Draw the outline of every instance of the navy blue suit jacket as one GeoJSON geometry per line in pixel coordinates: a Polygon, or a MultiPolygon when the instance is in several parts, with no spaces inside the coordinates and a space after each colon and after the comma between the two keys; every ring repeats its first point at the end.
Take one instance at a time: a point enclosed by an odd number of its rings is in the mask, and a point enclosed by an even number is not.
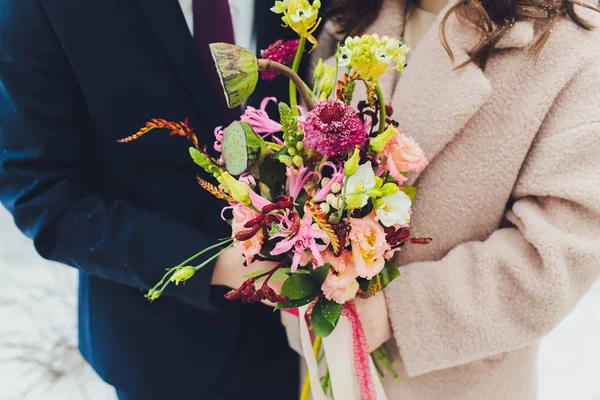
{"type": "MultiPolygon", "coordinates": [[[[224,290],[210,286],[212,267],[205,268],[184,286],[173,287],[152,305],[142,295],[156,283],[167,269],[230,232],[220,217],[221,204],[194,183],[198,168],[189,160],[187,140],[156,131],[131,144],[117,144],[117,140],[133,133],[152,117],[178,121],[188,118],[203,143],[213,144],[212,128],[221,123],[215,97],[222,94],[209,92],[203,73],[213,73],[213,66],[202,65],[176,0],[0,0],[0,200],[43,257],[75,267],[80,270],[79,305],[80,347],[83,355],[104,379],[123,391],[145,398],[158,397],[173,399],[219,398],[215,386],[235,386],[246,378],[264,384],[265,392],[256,387],[256,398],[272,398],[268,386],[289,385],[295,392],[297,361],[287,347],[278,314],[260,305],[245,306],[223,300],[224,290]],[[284,377],[262,378],[274,373],[284,377]]],[[[267,16],[269,3],[257,0],[261,7],[257,14],[260,38],[266,38],[265,26],[279,26],[277,16],[267,16]]]]}

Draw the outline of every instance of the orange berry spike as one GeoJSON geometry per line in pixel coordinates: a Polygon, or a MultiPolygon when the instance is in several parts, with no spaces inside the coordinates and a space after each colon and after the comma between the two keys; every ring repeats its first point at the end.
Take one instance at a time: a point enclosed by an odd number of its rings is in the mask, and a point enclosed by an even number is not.
{"type": "Polygon", "coordinates": [[[236,203],[237,201],[232,198],[227,192],[220,188],[197,176],[196,178],[199,185],[218,199],[226,201],[230,203],[236,203]]]}
{"type": "Polygon", "coordinates": [[[327,221],[327,217],[322,211],[319,205],[307,201],[306,205],[313,217],[314,222],[324,231],[330,240],[333,252],[337,254],[340,244],[339,239],[330,223],[327,221]]]}
{"type": "Polygon", "coordinates": [[[165,120],[166,119],[153,119],[146,123],[145,126],[133,135],[116,141],[120,143],[128,143],[140,138],[142,136],[155,129],[167,129],[171,131],[170,136],[176,135],[185,137],[193,143],[196,148],[198,148],[198,140],[195,134],[188,124],[188,120],[183,121],[178,123],[165,120]]]}

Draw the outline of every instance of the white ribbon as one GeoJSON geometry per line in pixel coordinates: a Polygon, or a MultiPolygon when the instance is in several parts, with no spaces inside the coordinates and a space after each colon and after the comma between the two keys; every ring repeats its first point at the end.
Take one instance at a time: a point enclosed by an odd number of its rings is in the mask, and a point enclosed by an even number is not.
{"type": "MultiPolygon", "coordinates": [[[[322,345],[324,349],[332,387],[334,398],[346,400],[362,400],[355,371],[354,360],[354,342],[351,323],[345,316],[341,316],[339,321],[332,334],[323,339],[322,345]]],[[[308,306],[299,307],[300,337],[303,356],[306,362],[311,383],[312,400],[328,400],[320,384],[320,377],[318,365],[313,349],[309,331],[305,317],[308,306]]],[[[369,367],[376,394],[375,400],[387,400],[384,390],[372,359],[369,359],[369,367]]]]}

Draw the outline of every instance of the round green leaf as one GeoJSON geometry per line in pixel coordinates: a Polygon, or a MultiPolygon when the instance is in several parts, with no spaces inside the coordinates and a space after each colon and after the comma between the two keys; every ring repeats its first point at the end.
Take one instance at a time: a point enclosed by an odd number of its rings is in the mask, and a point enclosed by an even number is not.
{"type": "Polygon", "coordinates": [[[295,273],[285,280],[280,294],[294,300],[298,300],[310,296],[316,296],[319,291],[319,288],[313,278],[307,274],[299,274],[295,273]]]}

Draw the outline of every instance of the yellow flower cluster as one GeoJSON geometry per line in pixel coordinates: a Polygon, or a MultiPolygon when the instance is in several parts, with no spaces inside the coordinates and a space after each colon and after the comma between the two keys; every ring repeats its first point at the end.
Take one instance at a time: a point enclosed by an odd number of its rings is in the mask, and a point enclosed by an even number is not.
{"type": "Polygon", "coordinates": [[[406,58],[409,48],[397,39],[387,37],[387,36],[380,37],[375,34],[358,37],[350,37],[345,40],[344,45],[340,48],[338,56],[339,65],[351,69],[362,79],[372,84],[376,84],[380,76],[391,69],[395,69],[402,72],[406,64],[406,58]],[[392,62],[396,65],[391,67],[392,62]]]}
{"type": "Polygon", "coordinates": [[[282,0],[276,2],[271,11],[277,14],[283,14],[282,19],[286,27],[292,28],[299,36],[304,37],[316,48],[318,44],[316,38],[312,35],[317,28],[321,20],[318,15],[321,4],[320,0],[313,0],[312,4],[307,0],[282,0]]]}

